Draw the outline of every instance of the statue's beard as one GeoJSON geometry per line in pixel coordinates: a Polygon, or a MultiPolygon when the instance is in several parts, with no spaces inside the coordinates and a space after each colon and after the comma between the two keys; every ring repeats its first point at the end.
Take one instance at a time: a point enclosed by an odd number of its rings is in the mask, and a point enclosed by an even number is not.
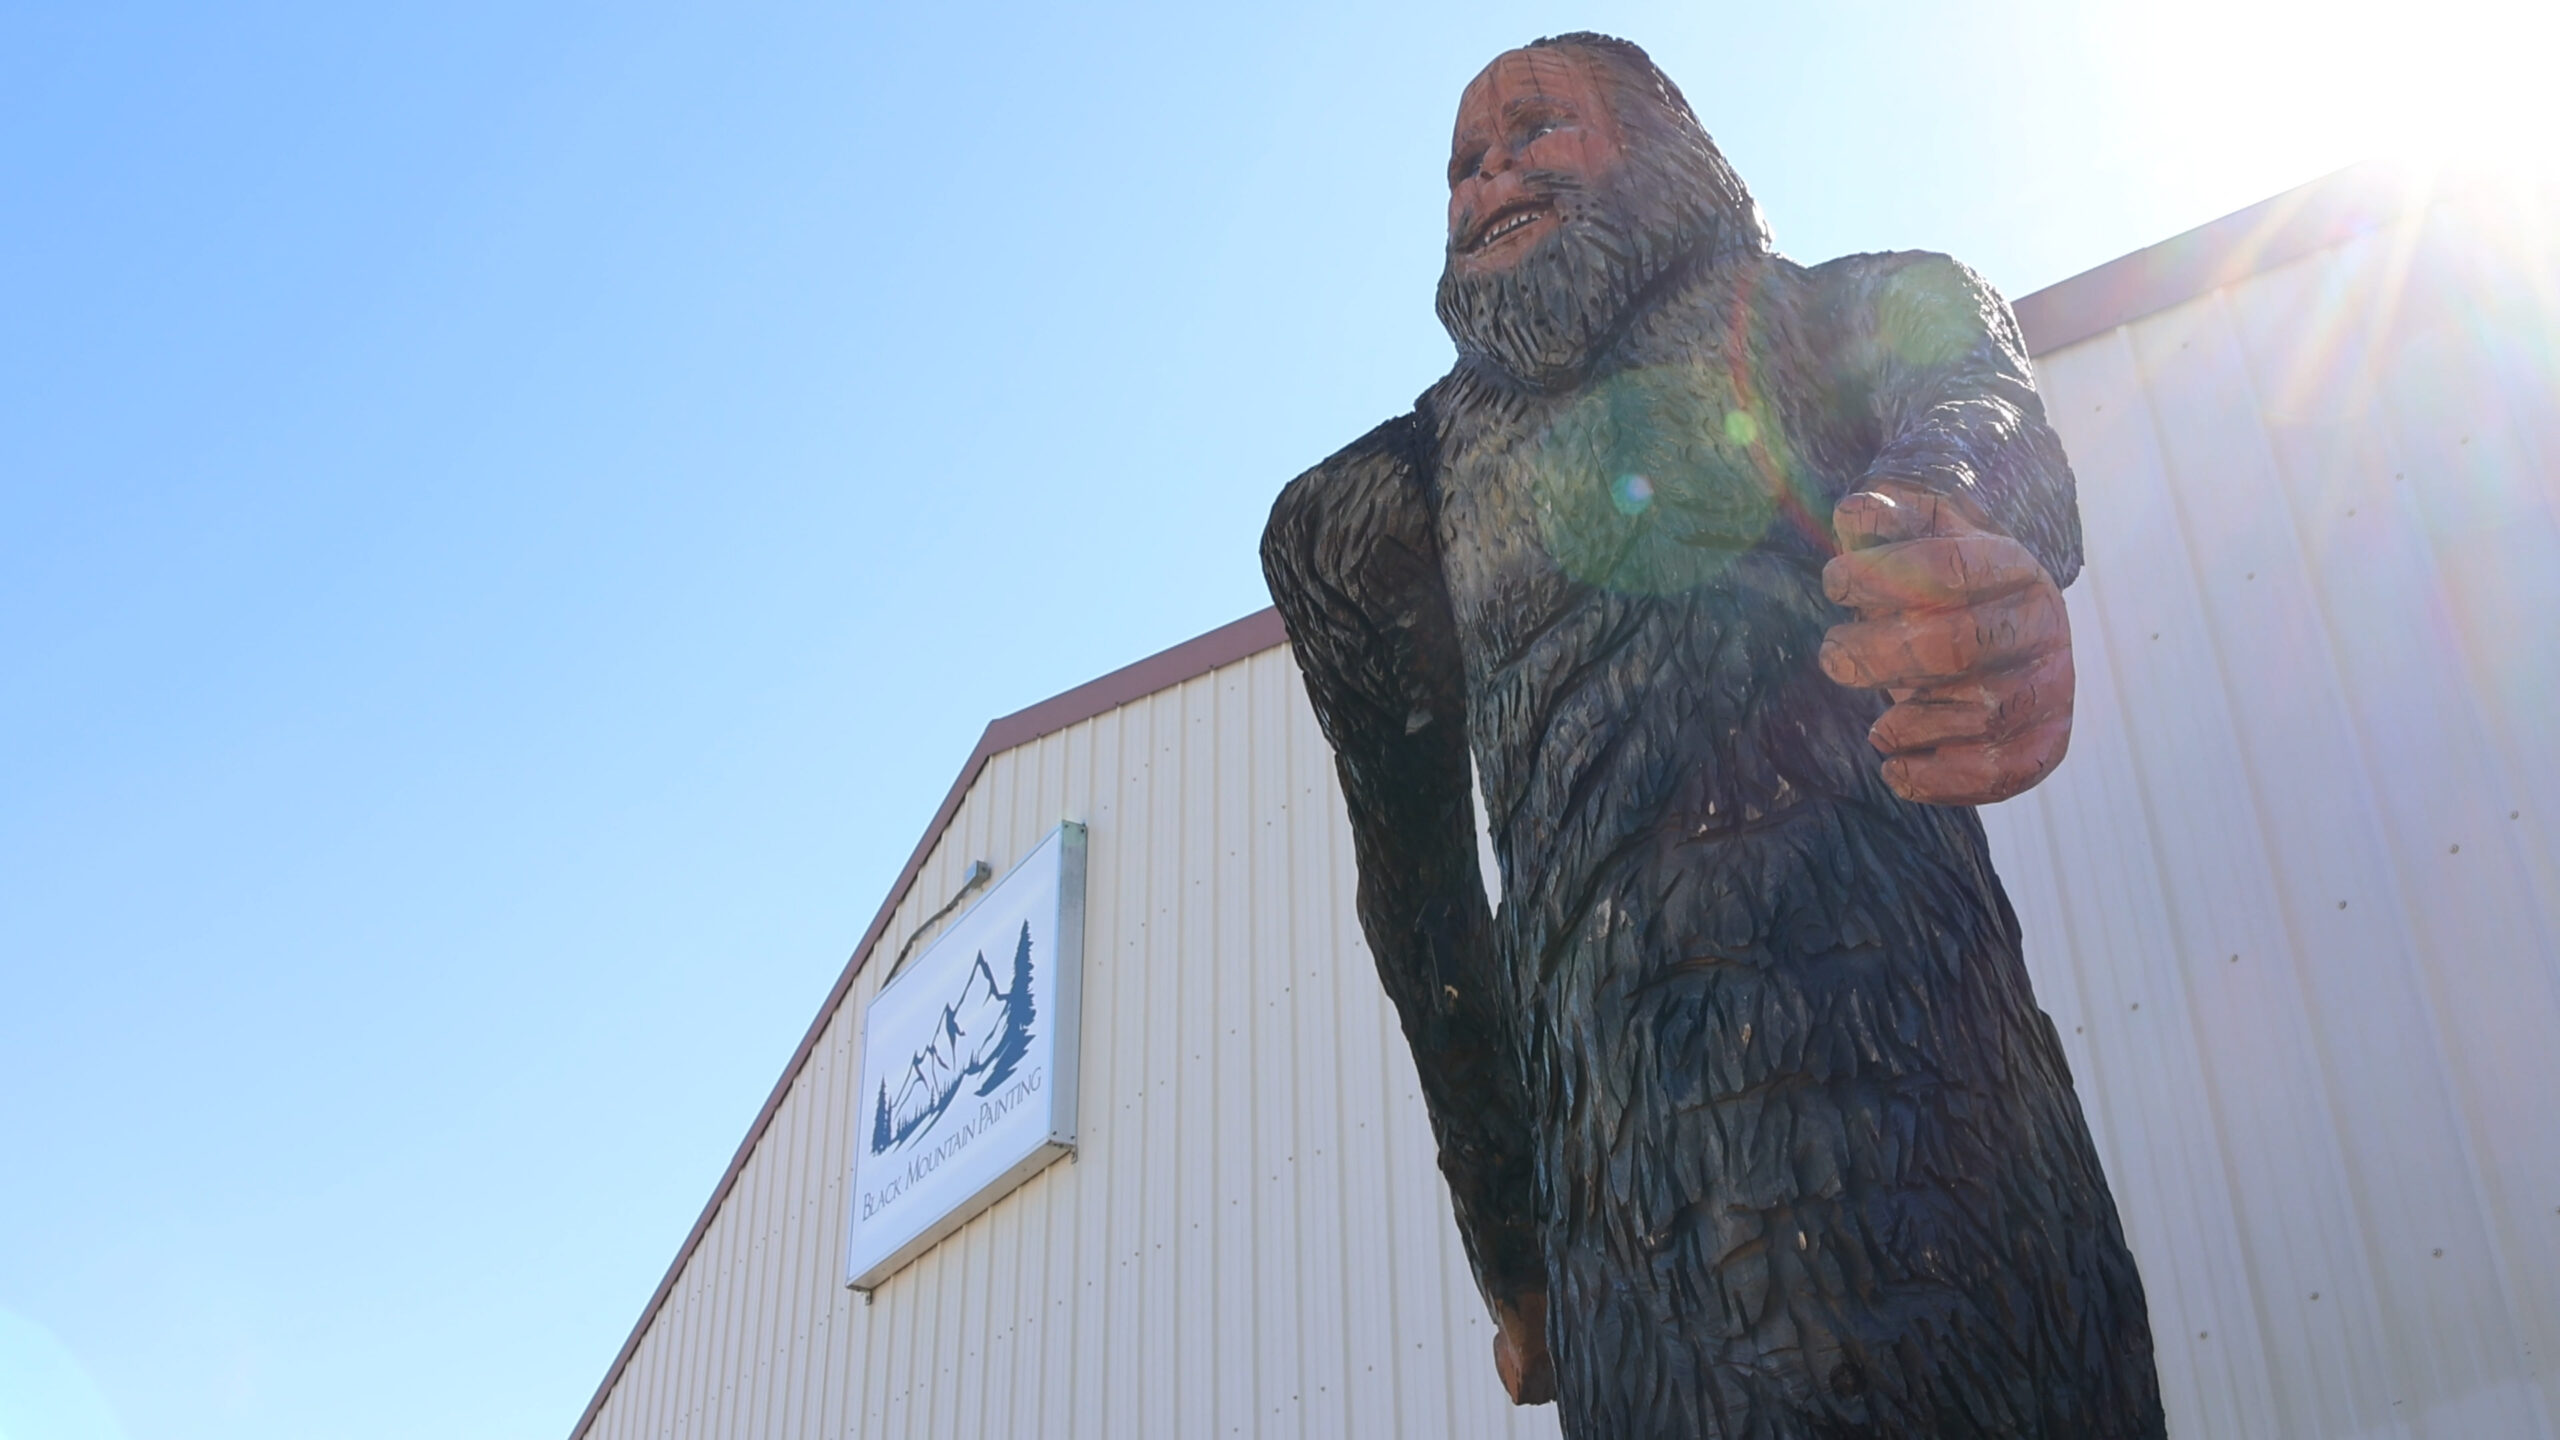
{"type": "Polygon", "coordinates": [[[1523,177],[1527,190],[1554,203],[1559,221],[1530,251],[1504,270],[1482,273],[1464,271],[1452,250],[1437,288],[1436,311],[1461,355],[1489,363],[1522,384],[1545,390],[1565,388],[1582,380],[1592,360],[1618,333],[1634,308],[1665,274],[1735,230],[1758,238],[1756,213],[1740,226],[1719,225],[1709,186],[1683,164],[1648,164],[1632,156],[1591,190],[1569,175],[1533,171],[1523,177]]]}

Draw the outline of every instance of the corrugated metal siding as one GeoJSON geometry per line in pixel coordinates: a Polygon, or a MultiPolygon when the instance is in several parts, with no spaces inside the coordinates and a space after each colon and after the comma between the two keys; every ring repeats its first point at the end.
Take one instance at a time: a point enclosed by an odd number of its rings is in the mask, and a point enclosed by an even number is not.
{"type": "MultiPolygon", "coordinates": [[[[2040,790],[1985,813],[2043,1002],[2061,1030],[2149,1290],[2174,1436],[2552,1438],[2560,1390],[2560,733],[2560,298],[2549,247],[2502,256],[2475,225],[2377,231],[2039,358],[2043,387],[2082,478],[2091,564],[2070,593],[2081,676],[2072,759],[2040,790]]],[[[1552,1412],[1503,1404],[1401,1041],[1355,931],[1350,850],[1329,760],[1285,651],[1270,650],[991,758],[883,935],[893,949],[985,858],[1002,871],[1064,817],[1091,825],[1082,1146],[863,1301],[840,1283],[860,1016],[885,966],[860,975],[596,1418],[595,1437],[1552,1435],[1552,1412]]]]}
{"type": "Polygon", "coordinates": [[[2149,1291],[2175,1435],[2551,1437],[2560,1401],[2560,881],[2552,840],[2560,789],[2550,745],[2560,730],[2560,374],[2550,252],[2506,254],[2474,219],[2442,217],[2369,234],[2039,359],[2040,382],[2081,477],[2090,566],[2070,593],[2081,684],[2072,758],[2045,787],[1987,813],[2000,869],[2022,914],[2040,998],[2062,1029],[2149,1291]]]}
{"type": "Polygon", "coordinates": [[[1286,651],[1271,650],[992,758],[884,934],[893,948],[953,893],[974,858],[1004,870],[1064,817],[1090,825],[1082,1135],[1078,1156],[1051,1167],[883,1286],[872,1305],[842,1286],[843,1189],[858,1119],[859,1019],[886,966],[865,968],[589,1431],[600,1440],[809,1436],[1292,1436],[1553,1435],[1553,1410],[1513,1411],[1491,1373],[1490,1331],[1459,1251],[1406,1049],[1356,933],[1351,855],[1329,757],[1286,651]]]}

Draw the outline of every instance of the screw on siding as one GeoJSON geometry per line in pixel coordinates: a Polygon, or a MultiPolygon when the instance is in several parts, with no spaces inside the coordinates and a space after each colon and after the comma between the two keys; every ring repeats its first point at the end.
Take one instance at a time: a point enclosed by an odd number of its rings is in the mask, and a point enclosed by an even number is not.
{"type": "Polygon", "coordinates": [[[2236,952],[2229,957],[2229,963],[2237,964],[2241,958],[2236,952]]]}
{"type": "Polygon", "coordinates": [[[2461,848],[2459,844],[2455,843],[2449,847],[2449,854],[2458,854],[2461,848]]]}
{"type": "Polygon", "coordinates": [[[2431,1253],[2433,1258],[2442,1258],[2445,1252],[2442,1248],[2434,1248],[2431,1253]]]}
{"type": "Polygon", "coordinates": [[[2342,911],[2347,908],[2347,901],[2342,899],[2337,904],[2337,908],[2342,911]]]}
{"type": "Polygon", "coordinates": [[[2309,1300],[2316,1301],[2320,1300],[2320,1292],[2310,1292],[2309,1300]]]}

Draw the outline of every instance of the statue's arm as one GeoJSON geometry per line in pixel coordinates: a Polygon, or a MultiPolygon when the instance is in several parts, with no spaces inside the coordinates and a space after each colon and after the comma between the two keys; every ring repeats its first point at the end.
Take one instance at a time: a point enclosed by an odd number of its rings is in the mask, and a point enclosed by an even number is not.
{"type": "Polygon", "coordinates": [[[1823,308],[1835,324],[1833,354],[1841,381],[1875,428],[1879,446],[1867,473],[1869,482],[1901,481],[1969,506],[1987,530],[2021,542],[2060,587],[2069,585],[2080,569],[2082,542],[2074,476],[2034,384],[2021,332],[2007,302],[1980,276],[1947,256],[1921,252],[1852,256],[1812,272],[1830,292],[1823,308]]]}
{"type": "Polygon", "coordinates": [[[1428,440],[1415,416],[1389,422],[1289,484],[1274,507],[1262,544],[1262,562],[1323,731],[1333,748],[1355,842],[1358,918],[1411,1047],[1462,1236],[1480,1288],[1498,1314],[1546,1288],[1533,1214],[1531,1146],[1512,1016],[1478,862],[1461,659],[1422,478],[1428,440]]]}
{"type": "Polygon", "coordinates": [[[2065,756],[2070,735],[2074,681],[2068,618],[2060,593],[2081,568],[2081,534],[2074,477],[2037,394],[2016,320],[2003,299],[1975,273],[1942,255],[1907,253],[1851,257],[1812,271],[1843,408],[1875,438],[1874,460],[1834,511],[1834,530],[1844,552],[1826,567],[1826,589],[1858,616],[1826,637],[1822,667],[1844,685],[1885,690],[1893,702],[1870,731],[1889,785],[1908,799],[1974,805],[2008,798],[2040,782],[2065,756]]]}

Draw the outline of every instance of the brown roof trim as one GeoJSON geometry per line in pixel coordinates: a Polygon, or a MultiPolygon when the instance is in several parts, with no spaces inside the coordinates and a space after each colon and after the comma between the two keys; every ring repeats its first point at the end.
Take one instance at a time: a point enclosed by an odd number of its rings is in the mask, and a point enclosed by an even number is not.
{"type": "MultiPolygon", "coordinates": [[[[991,723],[980,748],[988,754],[1018,746],[1287,642],[1277,609],[1266,608],[991,723]]],[[[902,897],[894,893],[888,905],[893,908],[902,897]]],[[[876,926],[888,917],[885,909],[876,926]]],[[[900,891],[908,877],[901,876],[900,891]]]]}
{"type": "Polygon", "coordinates": [[[1267,608],[990,723],[960,771],[719,1180],[705,1206],[573,1430],[571,1440],[583,1440],[716,1217],[835,1014],[976,778],[991,757],[1281,644],[1287,639],[1276,609],[1267,608]]]}
{"type": "Polygon", "coordinates": [[[2426,202],[2424,178],[2384,162],[2369,162],[2332,174],[2020,298],[2012,303],[2031,354],[2040,355],[2084,340],[2389,223],[2426,202]]]}
{"type": "MultiPolygon", "coordinates": [[[[2031,353],[2041,354],[2075,343],[2388,222],[2419,199],[2404,172],[2371,163],[2333,174],[2021,298],[2013,304],[2031,353]]],[[[1277,611],[1267,608],[989,724],[888,893],[574,1429],[570,1440],[583,1439],[702,1240],[915,878],[989,757],[1286,642],[1277,611]]]]}

